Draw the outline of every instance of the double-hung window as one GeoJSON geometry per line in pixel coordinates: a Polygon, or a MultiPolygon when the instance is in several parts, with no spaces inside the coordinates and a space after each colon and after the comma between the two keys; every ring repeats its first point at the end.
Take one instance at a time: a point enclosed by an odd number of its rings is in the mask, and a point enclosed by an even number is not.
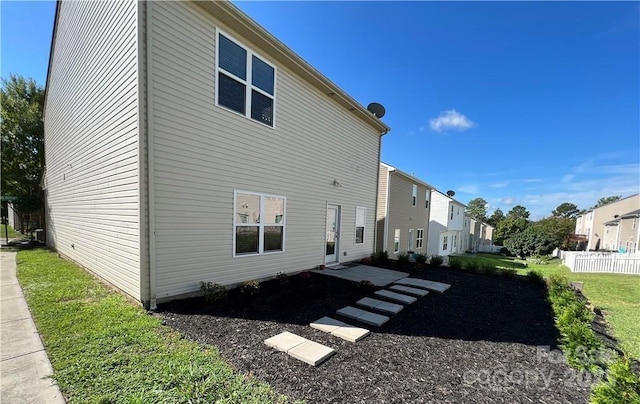
{"type": "Polygon", "coordinates": [[[416,249],[419,249],[423,247],[424,229],[417,229],[416,238],[416,249]]]}
{"type": "Polygon", "coordinates": [[[394,253],[398,253],[400,248],[400,229],[395,229],[394,232],[394,253]]]}
{"type": "Polygon", "coordinates": [[[427,189],[425,193],[425,208],[428,209],[429,207],[429,203],[430,191],[427,189]]]}
{"type": "Polygon", "coordinates": [[[366,207],[356,207],[355,234],[355,244],[364,244],[364,237],[366,218],[366,207]]]}
{"type": "Polygon", "coordinates": [[[443,239],[443,251],[446,251],[448,248],[448,236],[444,236],[443,239]]]}
{"type": "Polygon", "coordinates": [[[412,206],[416,206],[417,200],[417,185],[414,184],[412,187],[412,206]]]}
{"type": "Polygon", "coordinates": [[[284,251],[284,235],[286,219],[285,213],[286,207],[286,197],[240,191],[236,191],[234,195],[234,256],[252,255],[284,251]]]}
{"type": "Polygon", "coordinates": [[[224,107],[264,124],[274,126],[275,81],[276,77],[276,68],[225,34],[218,32],[217,39],[217,82],[216,101],[217,105],[224,107]]]}

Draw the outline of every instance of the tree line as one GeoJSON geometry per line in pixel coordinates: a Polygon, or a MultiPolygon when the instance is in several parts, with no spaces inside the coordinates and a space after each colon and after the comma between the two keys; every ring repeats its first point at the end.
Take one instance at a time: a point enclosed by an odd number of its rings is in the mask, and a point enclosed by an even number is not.
{"type": "MultiPolygon", "coordinates": [[[[488,203],[485,199],[478,197],[468,203],[465,213],[490,225],[494,228],[494,244],[504,246],[511,254],[521,257],[550,254],[556,248],[568,250],[573,250],[579,247],[576,242],[571,240],[568,236],[574,234],[577,216],[587,210],[580,210],[574,203],[566,202],[559,205],[551,212],[551,216],[535,221],[529,219],[530,213],[523,205],[514,206],[506,215],[499,207],[488,217],[487,210],[488,203]]],[[[620,200],[621,196],[601,197],[591,209],[593,209],[620,200]]]]}

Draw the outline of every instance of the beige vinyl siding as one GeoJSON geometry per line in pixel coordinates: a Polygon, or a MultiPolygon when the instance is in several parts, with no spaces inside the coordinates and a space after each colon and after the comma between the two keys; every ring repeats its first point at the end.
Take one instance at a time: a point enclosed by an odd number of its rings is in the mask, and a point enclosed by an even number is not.
{"type": "MultiPolygon", "coordinates": [[[[385,246],[385,239],[388,244],[390,236],[385,234],[387,215],[389,169],[380,163],[378,179],[379,183],[377,202],[376,219],[376,251],[381,251],[388,250],[389,246],[385,246]]],[[[391,243],[393,243],[392,239],[391,243]]]]}
{"type": "Polygon", "coordinates": [[[430,209],[425,209],[425,195],[426,187],[401,174],[392,171],[389,176],[389,195],[388,199],[389,203],[387,217],[389,234],[387,238],[387,244],[386,248],[391,258],[396,258],[394,252],[394,237],[393,233],[395,229],[400,229],[400,247],[399,252],[404,253],[408,252],[408,245],[409,229],[413,229],[413,239],[412,246],[410,250],[419,253],[426,253],[428,235],[429,217],[429,213],[430,209]],[[416,243],[417,229],[424,229],[422,248],[416,248],[416,243]],[[416,206],[412,206],[412,191],[413,185],[417,185],[417,197],[416,206]]]}
{"type": "Polygon", "coordinates": [[[48,82],[45,116],[46,179],[48,216],[47,220],[48,242],[54,248],[137,299],[140,299],[140,251],[138,130],[137,47],[136,2],[61,2],[59,8],[55,42],[48,82]]]}
{"type": "MultiPolygon", "coordinates": [[[[324,263],[326,208],[328,202],[342,207],[341,237],[340,262],[367,257],[373,251],[378,161],[379,133],[332,101],[330,97],[311,88],[276,60],[259,49],[251,49],[277,68],[274,129],[215,105],[215,49],[216,21],[195,6],[178,2],[154,2],[147,5],[153,8],[151,81],[153,85],[153,162],[157,296],[161,299],[196,291],[200,281],[210,281],[225,285],[273,276],[279,272],[294,272],[312,268],[324,263]],[[233,258],[233,190],[265,193],[286,197],[285,252],[233,258]],[[364,244],[355,245],[355,212],[357,206],[365,207],[367,212],[364,244]],[[339,187],[333,185],[334,179],[340,183],[339,187]]],[[[247,47],[252,47],[230,27],[222,26],[223,30],[247,47]]]]}

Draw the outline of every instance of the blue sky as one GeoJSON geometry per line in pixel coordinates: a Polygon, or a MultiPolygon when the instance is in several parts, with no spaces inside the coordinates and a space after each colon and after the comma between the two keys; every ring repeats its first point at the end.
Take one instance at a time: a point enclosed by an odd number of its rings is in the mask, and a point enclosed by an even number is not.
{"type": "MultiPolygon", "coordinates": [[[[388,112],[383,119],[393,130],[383,138],[382,160],[412,174],[442,191],[455,190],[457,199],[464,203],[479,196],[487,200],[491,210],[501,208],[505,213],[517,204],[525,206],[536,220],[547,215],[562,202],[573,202],[580,208],[590,208],[600,197],[615,195],[629,196],[640,191],[640,5],[636,2],[239,2],[235,4],[363,105],[373,101],[382,103],[388,112]]],[[[2,33],[1,76],[16,72],[45,84],[55,2],[1,2],[2,33]]]]}

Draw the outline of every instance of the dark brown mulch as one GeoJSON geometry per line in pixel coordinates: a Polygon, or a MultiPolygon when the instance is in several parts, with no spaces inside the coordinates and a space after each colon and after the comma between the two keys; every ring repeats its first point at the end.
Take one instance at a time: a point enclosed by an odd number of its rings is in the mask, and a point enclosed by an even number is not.
{"type": "Polygon", "coordinates": [[[372,328],[372,334],[355,345],[308,327],[309,322],[326,315],[354,324],[354,320],[345,319],[335,314],[336,310],[370,294],[359,289],[354,283],[314,273],[307,278],[293,276],[290,284],[282,287],[277,280],[264,283],[256,296],[244,297],[234,292],[224,304],[208,305],[199,298],[168,303],[158,308],[166,323],[196,341],[217,346],[222,356],[240,371],[250,373],[273,386],[275,390],[294,399],[303,399],[310,403],[398,403],[402,402],[471,403],[586,403],[591,382],[566,365],[557,351],[547,352],[543,347],[555,348],[558,337],[543,286],[516,278],[448,270],[430,267],[411,276],[452,284],[451,288],[443,294],[433,292],[410,305],[379,329],[372,328]],[[266,346],[263,340],[284,331],[289,331],[334,348],[338,352],[320,367],[312,367],[266,346]]]}

